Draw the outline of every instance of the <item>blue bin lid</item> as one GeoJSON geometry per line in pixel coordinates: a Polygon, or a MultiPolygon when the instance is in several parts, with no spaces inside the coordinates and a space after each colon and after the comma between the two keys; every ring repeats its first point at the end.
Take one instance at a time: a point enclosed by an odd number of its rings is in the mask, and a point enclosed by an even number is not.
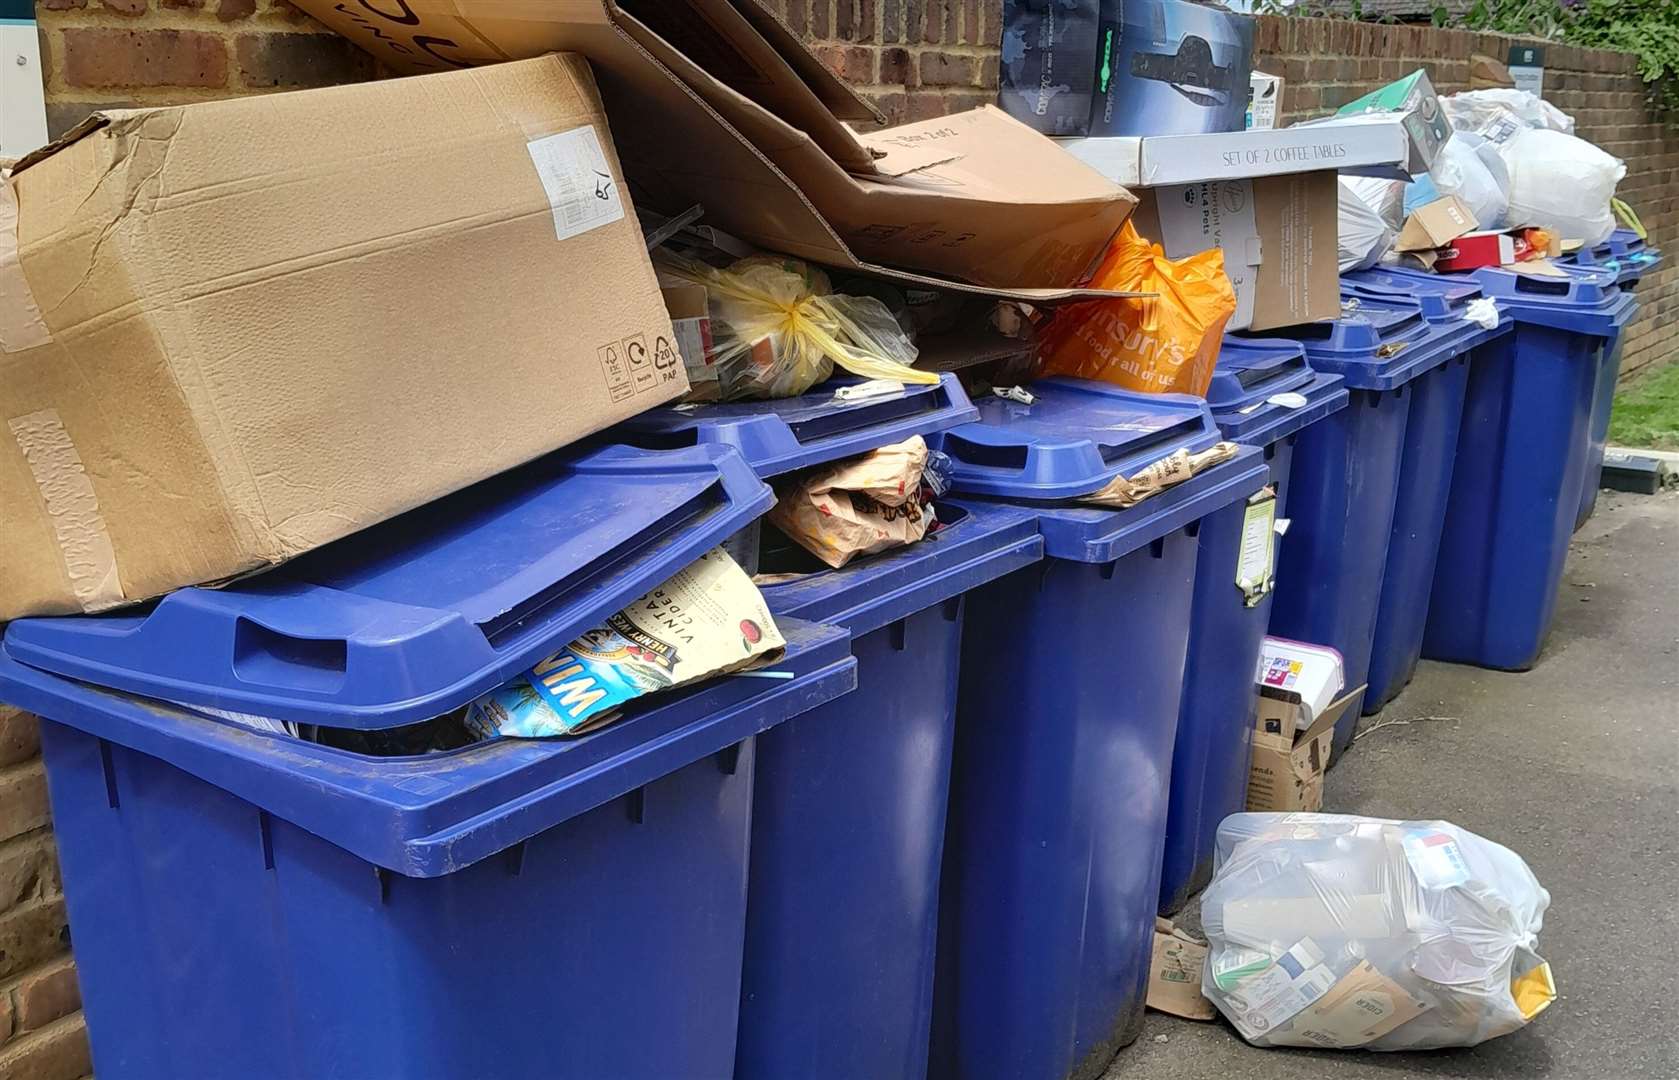
{"type": "Polygon", "coordinates": [[[1058,377],[1034,382],[1029,388],[1035,399],[1030,405],[1001,397],[979,401],[981,422],[942,433],[934,444],[953,459],[955,488],[959,493],[1026,504],[1036,513],[1046,556],[1092,563],[1108,563],[1261,488],[1268,474],[1259,449],[1243,448],[1236,457],[1125,511],[1064,504],[1097,491],[1118,476],[1132,474],[1179,449],[1203,450],[1222,439],[1206,401],[1191,396],[1143,394],[1088,380],[1058,377]]]}
{"type": "Polygon", "coordinates": [[[548,456],[225,588],[182,588],[149,606],[99,616],[18,619],[5,632],[4,652],[32,667],[154,698],[341,728],[380,729],[417,722],[448,711],[507,681],[676,573],[768,509],[774,496],[732,449],[708,445],[660,454],[620,447],[548,456]]]}
{"type": "Polygon", "coordinates": [[[788,647],[775,669],[791,678],[723,677],[636,702],[618,722],[578,738],[540,740],[499,739],[421,756],[375,757],[256,731],[184,708],[55,676],[0,653],[0,700],[177,767],[388,871],[419,879],[449,875],[710,755],[718,755],[718,768],[733,771],[732,748],[743,740],[846,693],[856,686],[857,668],[844,629],[789,619],[777,621],[788,647]]]}
{"type": "Polygon", "coordinates": [[[1341,276],[1341,293],[1343,297],[1384,300],[1415,300],[1425,318],[1435,322],[1462,319],[1469,303],[1481,296],[1480,285],[1472,279],[1454,275],[1415,275],[1395,268],[1377,267],[1365,270],[1350,272],[1341,276]]]}
{"type": "Polygon", "coordinates": [[[1344,299],[1342,317],[1259,333],[1244,332],[1244,337],[1295,340],[1304,347],[1310,365],[1316,370],[1343,375],[1346,388],[1378,391],[1393,389],[1455,357],[1476,343],[1476,325],[1464,322],[1430,322],[1414,298],[1356,296],[1344,299]]]}
{"type": "Polygon", "coordinates": [[[1262,448],[1345,406],[1349,398],[1340,375],[1314,372],[1307,364],[1304,350],[1296,341],[1249,339],[1225,336],[1206,398],[1224,437],[1262,448]],[[1306,399],[1305,406],[1295,407],[1270,403],[1270,399],[1281,393],[1297,393],[1306,399]]]}
{"type": "Polygon", "coordinates": [[[1035,515],[1026,509],[998,503],[942,499],[935,508],[943,527],[919,542],[854,561],[841,568],[825,570],[763,586],[764,595],[773,613],[841,625],[857,637],[971,590],[1042,558],[1043,546],[1035,515]]]}
{"type": "Polygon", "coordinates": [[[1562,258],[1564,265],[1600,268],[1616,272],[1616,283],[1635,283],[1652,271],[1661,260],[1660,250],[1649,246],[1646,240],[1631,229],[1620,228],[1615,230],[1607,240],[1590,248],[1582,248],[1562,258]]]}
{"type": "Polygon", "coordinates": [[[976,420],[978,416],[954,373],[943,373],[938,384],[906,384],[901,392],[849,402],[835,399],[834,390],[862,381],[847,375],[828,380],[806,394],[792,398],[712,404],[683,404],[650,410],[620,424],[605,435],[608,439],[655,450],[705,444],[735,446],[758,475],[764,478],[861,454],[918,434],[925,436],[976,420]]]}
{"type": "Polygon", "coordinates": [[[1614,282],[1616,274],[1586,267],[1564,267],[1565,277],[1536,276],[1489,266],[1472,272],[1484,294],[1493,298],[1518,321],[1594,336],[1608,337],[1631,320],[1638,308],[1633,293],[1622,291],[1614,282]]]}
{"type": "Polygon", "coordinates": [[[1142,394],[1092,380],[1058,377],[1033,382],[1028,388],[1035,399],[1030,405],[1002,397],[983,398],[978,404],[980,421],[943,433],[937,445],[953,459],[955,491],[1019,501],[1069,500],[1098,491],[1116,476],[1129,475],[1178,449],[1201,450],[1218,442],[1221,436],[1204,400],[1190,396],[1142,394]]]}

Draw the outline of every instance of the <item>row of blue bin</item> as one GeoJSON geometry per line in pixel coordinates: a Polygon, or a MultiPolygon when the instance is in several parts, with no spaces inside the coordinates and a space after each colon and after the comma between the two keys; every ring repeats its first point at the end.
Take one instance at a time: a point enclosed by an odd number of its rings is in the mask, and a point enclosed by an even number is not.
{"type": "Polygon", "coordinates": [[[1549,610],[1511,611],[1507,591],[1557,581],[1588,452],[1583,435],[1604,341],[1629,316],[1629,300],[1584,268],[1562,286],[1492,271],[1468,281],[1385,272],[1347,278],[1345,318],[1273,338],[1228,338],[1208,400],[1144,396],[1070,379],[1034,383],[1035,402],[967,398],[952,377],[887,398],[836,401],[829,386],[797,400],[653,412],[613,433],[613,443],[545,459],[227,589],[184,589],[133,613],[12,623],[0,659],[0,697],[39,716],[86,1010],[99,1070],[126,1076],[1057,1077],[1097,1075],[1140,1026],[1153,920],[1206,880],[1217,822],[1243,805],[1254,664],[1265,632],[1334,644],[1378,704],[1469,625],[1481,640],[1446,658],[1503,666],[1489,638],[1541,639],[1549,610]],[[773,679],[731,676],[654,700],[608,728],[573,741],[489,743],[423,755],[376,757],[252,731],[216,713],[247,713],[370,733],[404,733],[496,686],[759,518],[773,498],[765,481],[921,433],[954,460],[957,497],[938,504],[944,528],[921,544],[765,588],[790,646],[773,679]],[[1224,437],[1243,445],[1239,455],[1127,511],[1072,502],[1177,449],[1202,450],[1224,437]],[[1271,583],[1237,580],[1244,533],[1267,485],[1291,526],[1271,583]],[[1524,481],[1567,527],[1540,555],[1524,481]],[[1508,317],[1489,331],[1461,318],[1478,292],[1496,295],[1508,317]],[[1536,438],[1562,461],[1545,481],[1536,438]]]}

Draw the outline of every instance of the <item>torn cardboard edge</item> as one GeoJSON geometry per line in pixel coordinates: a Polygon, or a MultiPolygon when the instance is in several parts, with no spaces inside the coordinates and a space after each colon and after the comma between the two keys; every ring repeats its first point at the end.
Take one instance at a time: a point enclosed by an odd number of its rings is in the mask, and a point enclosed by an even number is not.
{"type": "Polygon", "coordinates": [[[1170,920],[1157,917],[1153,936],[1146,1002],[1148,1008],[1189,1020],[1210,1021],[1216,1018],[1217,1010],[1201,991],[1202,975],[1209,948],[1175,926],[1170,920]]]}
{"type": "Polygon", "coordinates": [[[1448,195],[1417,208],[1406,219],[1392,250],[1402,253],[1435,250],[1477,229],[1477,220],[1472,208],[1457,195],[1448,195]]]}
{"type": "MultiPolygon", "coordinates": [[[[471,10],[495,11],[494,0],[409,0],[401,20],[323,0],[300,0],[301,7],[396,70],[415,71],[492,62],[554,50],[581,53],[595,66],[604,94],[622,116],[656,118],[657,123],[626,123],[613,135],[641,199],[665,209],[702,203],[719,226],[763,248],[826,265],[921,286],[1041,304],[1127,295],[1069,285],[1018,286],[1010,280],[1083,281],[1135,201],[1120,187],[1116,197],[1092,188],[1055,200],[1018,199],[1045,212],[1022,220],[1023,209],[1009,215],[1010,229],[990,236],[974,223],[994,220],[1000,200],[994,188],[979,183],[971,197],[934,171],[918,175],[912,187],[890,177],[861,177],[845,172],[805,134],[707,74],[610,0],[570,0],[552,5],[550,18],[490,21],[482,28],[473,23],[471,10]],[[882,252],[915,250],[929,261],[915,272],[857,254],[856,238],[873,237],[882,252]],[[1112,208],[1112,231],[1088,228],[1097,203],[1112,208]],[[1053,238],[1055,233],[1078,233],[1083,241],[1073,252],[1053,238]],[[702,83],[727,116],[689,83],[702,83]],[[896,204],[868,202],[875,195],[899,200],[896,204]],[[1015,234],[1034,237],[1032,245],[1017,244],[1015,234]],[[972,285],[967,276],[992,283],[972,285]],[[1109,234],[1091,243],[1095,231],[1109,234]],[[973,266],[973,274],[951,268],[973,266]]],[[[1044,137],[992,110],[1057,154],[1044,137]]],[[[818,63],[797,41],[785,47],[818,63]]],[[[1090,171],[1091,184],[1112,184],[1090,171]]]]}
{"type": "Polygon", "coordinates": [[[1252,754],[1246,800],[1247,812],[1316,812],[1323,808],[1323,777],[1330,763],[1335,725],[1355,701],[1360,701],[1367,686],[1363,684],[1331,702],[1303,732],[1297,728],[1298,705],[1261,693],[1255,726],[1250,735],[1252,754]]]}

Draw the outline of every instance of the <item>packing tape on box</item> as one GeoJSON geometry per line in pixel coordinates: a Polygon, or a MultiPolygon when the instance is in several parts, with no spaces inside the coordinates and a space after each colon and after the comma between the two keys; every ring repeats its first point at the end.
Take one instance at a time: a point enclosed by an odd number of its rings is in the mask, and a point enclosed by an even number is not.
{"type": "Polygon", "coordinates": [[[97,611],[121,604],[125,599],[119,580],[113,545],[99,509],[96,494],[77,451],[56,410],[46,409],[9,420],[8,427],[21,450],[46,504],[71,588],[85,612],[97,611]]]}
{"type": "Polygon", "coordinates": [[[24,275],[18,248],[18,203],[14,183],[0,183],[0,352],[18,352],[51,343],[52,335],[43,318],[24,275]]]}

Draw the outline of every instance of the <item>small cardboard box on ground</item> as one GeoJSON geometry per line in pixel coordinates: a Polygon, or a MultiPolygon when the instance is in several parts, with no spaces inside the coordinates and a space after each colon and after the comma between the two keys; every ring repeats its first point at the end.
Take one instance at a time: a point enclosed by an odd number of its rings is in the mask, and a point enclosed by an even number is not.
{"type": "Polygon", "coordinates": [[[0,535],[0,618],[94,611],[265,568],[543,454],[684,393],[688,384],[587,63],[559,55],[472,71],[182,106],[102,113],[21,162],[0,196],[0,535]]]}
{"type": "Polygon", "coordinates": [[[297,0],[299,6],[397,71],[414,72],[567,51],[585,55],[596,68],[626,171],[644,203],[672,214],[701,204],[707,222],[768,250],[914,284],[962,288],[1038,303],[1092,294],[1078,290],[1136,201],[1121,186],[1071,161],[1043,136],[992,106],[858,136],[845,123],[880,117],[824,66],[788,26],[756,0],[568,0],[511,6],[496,0],[409,0],[397,5],[348,5],[332,0],[297,0]]]}
{"type": "Polygon", "coordinates": [[[1364,686],[1340,695],[1344,680],[1341,656],[1331,648],[1266,637],[1256,680],[1259,698],[1257,719],[1251,736],[1252,752],[1246,809],[1252,812],[1316,812],[1323,804],[1323,778],[1329,763],[1336,722],[1363,692],[1364,686]]]}

